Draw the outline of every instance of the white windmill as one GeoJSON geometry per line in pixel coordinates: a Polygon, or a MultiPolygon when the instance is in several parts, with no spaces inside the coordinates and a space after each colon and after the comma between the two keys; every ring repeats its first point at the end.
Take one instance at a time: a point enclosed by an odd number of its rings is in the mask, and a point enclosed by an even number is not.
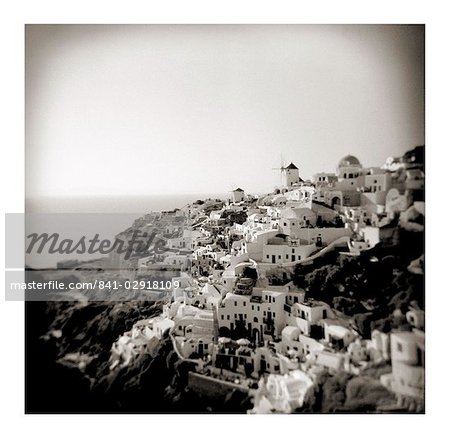
{"type": "Polygon", "coordinates": [[[274,170],[281,170],[281,183],[282,187],[290,188],[295,183],[301,182],[299,175],[299,170],[296,165],[291,162],[288,166],[284,166],[283,156],[281,154],[281,164],[280,168],[271,168],[274,170]]]}

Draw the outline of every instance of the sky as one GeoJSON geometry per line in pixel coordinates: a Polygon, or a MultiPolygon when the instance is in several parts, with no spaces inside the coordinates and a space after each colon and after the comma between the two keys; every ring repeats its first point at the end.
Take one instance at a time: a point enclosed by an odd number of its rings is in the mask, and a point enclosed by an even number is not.
{"type": "Polygon", "coordinates": [[[26,195],[28,199],[44,197],[113,197],[176,194],[225,193],[238,186],[249,192],[267,193],[280,183],[280,172],[272,169],[293,161],[304,179],[319,171],[334,172],[339,159],[348,154],[356,155],[365,167],[381,165],[387,157],[400,155],[417,145],[424,144],[424,28],[420,26],[390,25],[26,25],[26,195]]]}

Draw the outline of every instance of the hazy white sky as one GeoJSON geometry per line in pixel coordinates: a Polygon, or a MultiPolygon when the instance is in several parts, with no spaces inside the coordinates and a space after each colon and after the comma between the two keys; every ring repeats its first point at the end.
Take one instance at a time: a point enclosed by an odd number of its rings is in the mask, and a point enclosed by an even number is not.
{"type": "Polygon", "coordinates": [[[238,185],[251,193],[269,191],[280,182],[279,174],[270,168],[279,166],[282,153],[286,163],[294,161],[304,178],[318,171],[333,171],[340,158],[349,153],[357,156],[365,166],[380,165],[389,155],[399,155],[418,144],[424,144],[424,29],[420,26],[236,25],[179,26],[171,25],[128,26],[100,25],[28,25],[26,31],[26,197],[110,196],[191,193],[223,193],[238,185]]]}

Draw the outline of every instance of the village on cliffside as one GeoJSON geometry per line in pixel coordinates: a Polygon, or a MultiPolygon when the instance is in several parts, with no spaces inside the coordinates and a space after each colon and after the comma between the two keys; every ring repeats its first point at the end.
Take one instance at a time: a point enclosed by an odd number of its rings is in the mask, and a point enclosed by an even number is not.
{"type": "Polygon", "coordinates": [[[153,318],[139,320],[112,344],[109,371],[127,368],[142,354],[156,355],[162,339],[169,339],[178,360],[189,364],[187,387],[201,397],[215,399],[234,391],[251,396],[250,413],[286,413],[308,411],[422,412],[424,408],[424,176],[424,147],[417,147],[398,158],[390,158],[380,167],[364,167],[356,157],[349,155],[339,161],[336,173],[317,173],[309,180],[303,180],[295,163],[280,167],[282,184],[265,196],[250,195],[240,188],[235,189],[228,200],[212,199],[198,200],[177,210],[147,214],[121,235],[125,240],[132,230],[156,230],[161,244],[132,255],[127,262],[117,254],[111,256],[113,263],[138,280],[150,278],[159,270],[178,270],[180,276],[170,279],[171,291],[158,288],[148,292],[150,298],[163,303],[162,312],[153,318]]]}
{"type": "Polygon", "coordinates": [[[116,288],[63,291],[65,301],[70,294],[76,302],[42,302],[43,315],[36,314],[44,335],[34,330],[37,370],[42,383],[75,381],[70,409],[88,408],[118,411],[127,408],[132,411],[273,413],[386,412],[424,412],[425,359],[424,262],[425,183],[424,146],[419,146],[397,158],[390,158],[380,167],[365,167],[351,154],[339,161],[336,173],[317,173],[309,180],[302,179],[296,164],[281,167],[281,186],[266,195],[252,195],[237,187],[227,199],[201,199],[170,211],[147,213],[116,237],[129,242],[137,232],[154,237],[145,246],[135,245],[130,257],[118,252],[92,262],[61,262],[56,273],[82,280],[104,279],[103,286],[120,285],[116,288]],[[41,354],[42,349],[53,354],[47,358],[41,354]]]}

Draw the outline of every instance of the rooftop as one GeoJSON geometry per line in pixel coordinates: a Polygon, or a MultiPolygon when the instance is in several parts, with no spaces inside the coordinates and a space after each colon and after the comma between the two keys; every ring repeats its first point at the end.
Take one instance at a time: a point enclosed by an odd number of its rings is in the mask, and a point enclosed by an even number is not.
{"type": "Polygon", "coordinates": [[[355,166],[361,166],[361,164],[359,160],[354,156],[350,155],[347,155],[341,159],[338,165],[338,167],[355,166]]]}

